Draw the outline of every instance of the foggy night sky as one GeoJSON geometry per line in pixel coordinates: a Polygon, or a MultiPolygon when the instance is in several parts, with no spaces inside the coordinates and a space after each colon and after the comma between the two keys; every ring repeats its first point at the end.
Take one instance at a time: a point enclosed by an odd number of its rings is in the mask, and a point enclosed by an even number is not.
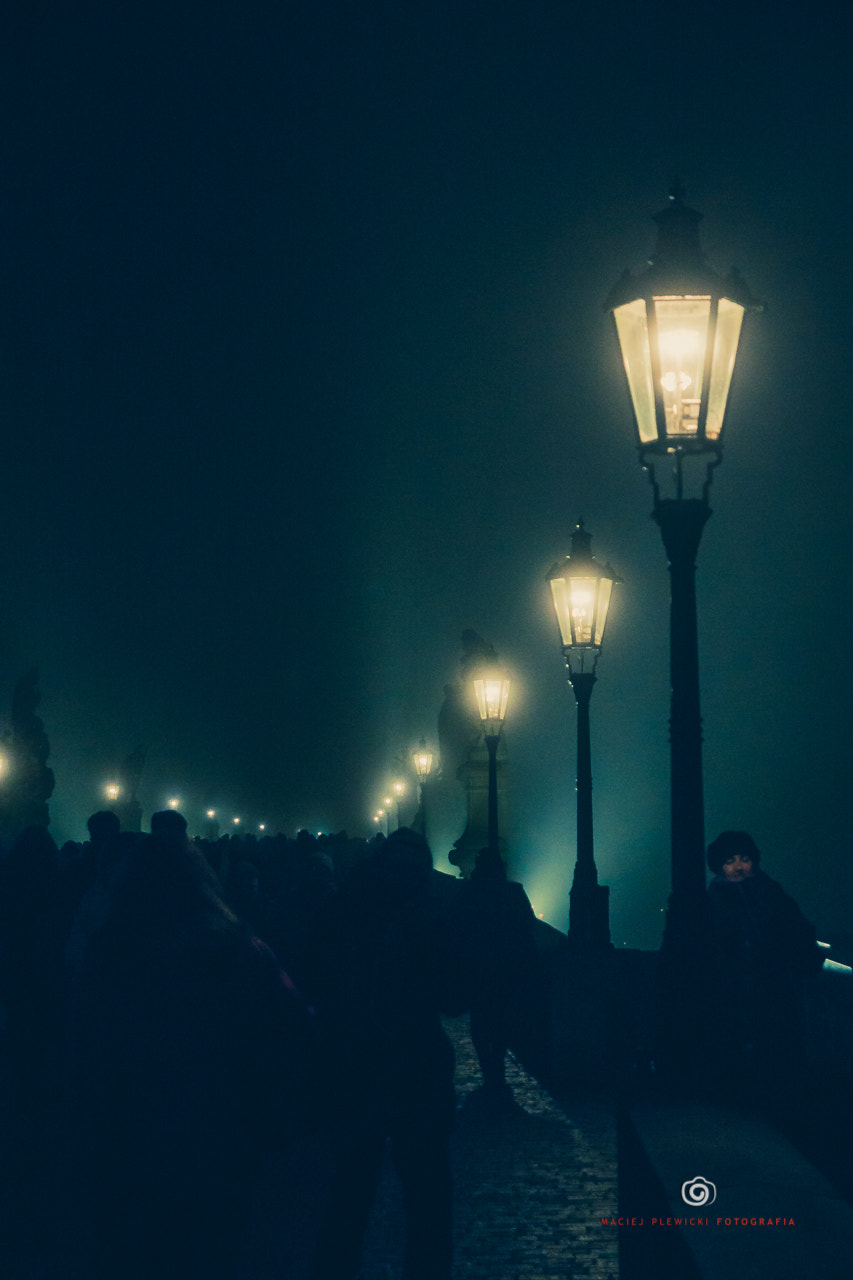
{"type": "MultiPolygon", "coordinates": [[[[575,705],[565,677],[545,574],[583,515],[597,556],[621,572],[591,708],[596,855],[617,945],[657,946],[669,884],[668,575],[648,482],[639,466],[614,326],[601,305],[624,268],[642,269],[674,174],[682,175],[713,268],[738,267],[767,310],[745,323],[698,569],[707,834],[744,827],[825,939],[851,933],[849,856],[850,126],[848,50],[812,7],[740,6],[410,3],[248,4],[17,5],[4,34],[2,187],[0,725],[7,720],[15,680],[37,663],[57,785],[50,809],[55,839],[82,838],[102,784],[138,742],[149,752],[140,797],[147,815],[177,793],[190,820],[207,805],[292,832],[303,825],[366,835],[396,754],[435,734],[443,686],[456,678],[464,627],[489,639],[518,676],[508,716],[513,862],[537,908],[564,929],[574,849],[575,705]]],[[[462,827],[431,833],[438,865],[462,827]]]]}

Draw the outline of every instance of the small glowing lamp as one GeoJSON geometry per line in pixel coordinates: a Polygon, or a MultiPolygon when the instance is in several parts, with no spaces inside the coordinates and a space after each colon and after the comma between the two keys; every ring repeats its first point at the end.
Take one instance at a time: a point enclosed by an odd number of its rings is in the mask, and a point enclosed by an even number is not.
{"type": "Polygon", "coordinates": [[[241,820],[240,817],[235,817],[231,820],[235,826],[240,824],[241,820]]]}
{"type": "Polygon", "coordinates": [[[419,748],[413,754],[413,760],[415,771],[420,779],[426,779],[431,772],[433,761],[433,753],[428,750],[425,739],[422,739],[419,748]]]}
{"type": "Polygon", "coordinates": [[[405,793],[405,784],[402,780],[398,780],[393,783],[393,790],[398,800],[405,793]]]}
{"type": "Polygon", "coordinates": [[[216,814],[216,810],[211,808],[206,811],[206,815],[208,819],[214,819],[216,814]]]}
{"type": "Polygon", "coordinates": [[[115,801],[119,798],[121,789],[119,784],[112,782],[105,784],[104,792],[108,800],[115,801]]]}
{"type": "Polygon", "coordinates": [[[723,421],[745,311],[760,310],[736,270],[723,279],[708,266],[700,246],[698,225],[702,215],[684,205],[681,184],[674,184],[668,207],[654,217],[658,225],[657,245],[648,269],[637,278],[627,271],[609,296],[606,308],[613,312],[631,399],[641,454],[721,453],[723,421]]]}
{"type": "Polygon", "coordinates": [[[180,801],[178,797],[173,797],[168,800],[167,804],[169,809],[176,810],[180,807],[180,801]]]}
{"type": "Polygon", "coordinates": [[[623,582],[610,565],[601,566],[591,554],[591,537],[580,520],[572,536],[571,553],[553,565],[547,576],[549,580],[565,655],[587,651],[597,653],[602,647],[613,585],[623,582]]]}
{"type": "Polygon", "coordinates": [[[499,736],[505,716],[509,694],[510,680],[499,668],[491,668],[473,681],[480,719],[483,723],[484,731],[487,736],[499,736]]]}

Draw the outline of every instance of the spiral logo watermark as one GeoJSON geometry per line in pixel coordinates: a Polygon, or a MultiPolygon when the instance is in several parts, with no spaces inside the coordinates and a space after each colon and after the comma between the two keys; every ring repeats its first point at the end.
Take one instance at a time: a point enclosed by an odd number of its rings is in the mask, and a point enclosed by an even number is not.
{"type": "Polygon", "coordinates": [[[698,1175],[691,1180],[685,1181],[681,1190],[682,1199],[687,1205],[699,1207],[714,1203],[716,1197],[716,1189],[715,1184],[698,1175]]]}

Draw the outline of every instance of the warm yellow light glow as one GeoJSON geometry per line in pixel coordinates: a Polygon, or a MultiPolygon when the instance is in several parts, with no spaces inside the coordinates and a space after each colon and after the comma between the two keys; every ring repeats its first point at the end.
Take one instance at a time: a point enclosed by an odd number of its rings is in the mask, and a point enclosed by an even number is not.
{"type": "Polygon", "coordinates": [[[609,577],[574,577],[560,575],[549,580],[564,647],[601,646],[613,582],[609,577]]]}
{"type": "Polygon", "coordinates": [[[404,794],[405,790],[405,783],[400,780],[393,782],[393,790],[398,798],[404,794]]]}
{"type": "Polygon", "coordinates": [[[239,825],[241,821],[242,820],[238,817],[234,817],[232,820],[234,825],[239,825]]]}
{"type": "Polygon", "coordinates": [[[0,753],[0,781],[7,775],[9,765],[8,758],[4,755],[0,753]]]}
{"type": "Polygon", "coordinates": [[[499,731],[500,725],[505,717],[509,693],[509,679],[500,672],[495,672],[474,680],[474,686],[481,720],[495,732],[499,731]]]}
{"type": "Polygon", "coordinates": [[[698,430],[711,304],[710,297],[670,297],[654,298],[661,384],[667,436],[695,435],[698,430]]]}
{"type": "Polygon", "coordinates": [[[674,328],[669,330],[661,329],[659,335],[659,348],[662,362],[678,364],[695,357],[702,352],[704,344],[701,336],[696,330],[674,328]]]}
{"type": "Polygon", "coordinates": [[[383,802],[387,810],[393,802],[393,797],[387,796],[383,798],[383,802]]]}
{"type": "Polygon", "coordinates": [[[641,298],[614,309],[614,314],[624,365],[636,418],[641,443],[651,443],[657,438],[651,370],[651,358],[645,301],[641,298]]]}
{"type": "Polygon", "coordinates": [[[209,809],[205,812],[208,819],[213,819],[216,813],[215,809],[209,809]]]}
{"type": "Polygon", "coordinates": [[[266,824],[264,823],[260,823],[259,826],[259,830],[261,831],[265,831],[266,829],[266,824]]]}
{"type": "Polygon", "coordinates": [[[180,805],[180,801],[178,797],[173,797],[168,800],[168,808],[176,811],[180,805]]]}
{"type": "Polygon", "coordinates": [[[109,800],[114,801],[118,799],[120,794],[120,786],[116,783],[107,783],[104,788],[105,795],[109,800]]]}
{"type": "Polygon", "coordinates": [[[422,744],[419,750],[413,752],[413,759],[415,770],[420,778],[426,778],[429,774],[431,770],[433,759],[433,753],[425,749],[425,744],[422,744]]]}

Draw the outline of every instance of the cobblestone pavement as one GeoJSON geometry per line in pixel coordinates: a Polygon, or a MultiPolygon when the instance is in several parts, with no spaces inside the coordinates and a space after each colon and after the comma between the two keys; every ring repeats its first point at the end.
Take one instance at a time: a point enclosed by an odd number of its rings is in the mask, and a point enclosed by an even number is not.
{"type": "MultiPolygon", "coordinates": [[[[480,1105],[480,1074],[465,1018],[446,1023],[456,1049],[456,1084],[459,1109],[453,1143],[455,1198],[455,1280],[618,1280],[617,1231],[601,1226],[601,1217],[615,1215],[617,1198],[615,1103],[605,1098],[583,1097],[560,1106],[511,1059],[507,1075],[519,1107],[494,1114],[480,1105]]],[[[400,1192],[388,1167],[368,1234],[362,1280],[400,1280],[404,1228],[400,1192]]]]}

